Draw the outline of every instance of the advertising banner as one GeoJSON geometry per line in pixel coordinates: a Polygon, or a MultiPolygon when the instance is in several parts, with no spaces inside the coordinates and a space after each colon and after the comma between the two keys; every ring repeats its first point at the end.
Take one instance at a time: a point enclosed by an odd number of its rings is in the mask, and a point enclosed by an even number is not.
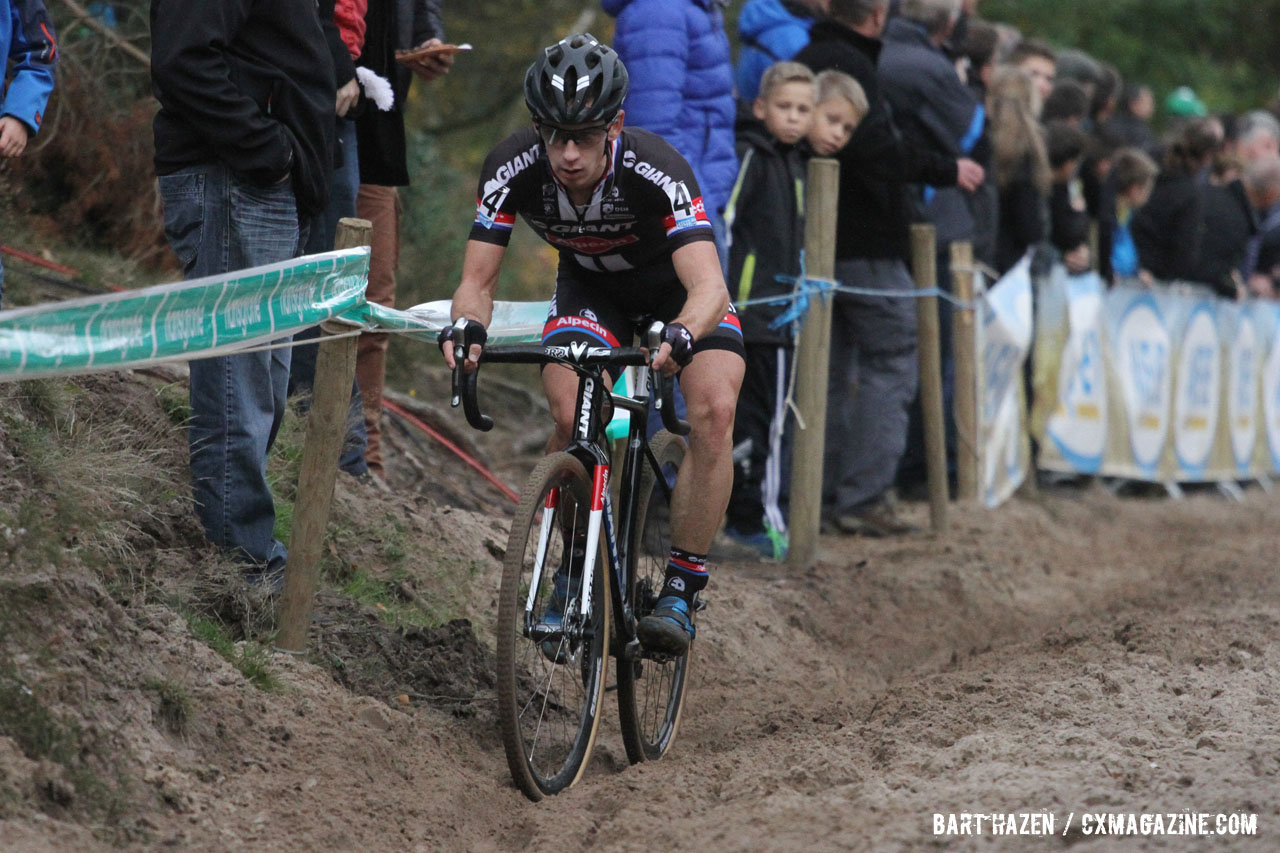
{"type": "Polygon", "coordinates": [[[1270,303],[1233,303],[1191,286],[1144,288],[1124,285],[1105,292],[1096,276],[1069,277],[1060,268],[1038,285],[1035,398],[1031,432],[1041,440],[1038,464],[1043,469],[1162,482],[1207,482],[1254,477],[1280,470],[1280,308],[1270,303]]]}
{"type": "Polygon", "coordinates": [[[981,365],[979,376],[979,480],[982,499],[987,508],[995,508],[1009,498],[1024,481],[1030,466],[1030,451],[1025,414],[1024,371],[1032,340],[1032,288],[1029,260],[1024,260],[985,293],[979,304],[976,328],[981,365]]]}

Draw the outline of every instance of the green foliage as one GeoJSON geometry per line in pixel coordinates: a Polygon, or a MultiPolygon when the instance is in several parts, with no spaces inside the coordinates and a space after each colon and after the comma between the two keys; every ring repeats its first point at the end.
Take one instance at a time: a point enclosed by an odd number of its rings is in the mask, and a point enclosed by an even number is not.
{"type": "Polygon", "coordinates": [[[194,703],[185,686],[170,678],[161,679],[154,678],[146,681],[145,687],[156,694],[158,703],[156,711],[159,719],[169,731],[175,734],[185,734],[189,723],[194,718],[194,703]]]}
{"type": "Polygon", "coordinates": [[[305,442],[305,420],[297,415],[291,405],[285,413],[269,458],[266,480],[273,493],[275,508],[275,523],[272,531],[276,539],[287,544],[290,539],[297,485],[305,442]]]}
{"type": "Polygon", "coordinates": [[[1280,18],[1280,0],[1260,0],[1244,3],[1228,0],[1073,0],[985,0],[980,13],[988,19],[1014,24],[1027,36],[1039,37],[1061,48],[1074,47],[1115,65],[1127,81],[1151,84],[1159,103],[1175,87],[1189,84],[1214,112],[1238,112],[1260,107],[1276,96],[1276,81],[1280,74],[1280,33],[1270,24],[1280,18]]]}
{"type": "Polygon", "coordinates": [[[230,663],[258,689],[268,692],[274,692],[280,689],[280,683],[270,668],[268,651],[261,645],[251,642],[237,644],[221,625],[209,618],[195,613],[188,612],[183,614],[194,635],[230,663]]]}

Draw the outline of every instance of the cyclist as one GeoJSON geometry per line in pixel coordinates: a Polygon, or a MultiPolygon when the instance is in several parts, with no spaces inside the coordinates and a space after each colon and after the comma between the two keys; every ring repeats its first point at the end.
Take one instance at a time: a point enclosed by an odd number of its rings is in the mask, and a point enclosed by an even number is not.
{"type": "MultiPolygon", "coordinates": [[[[690,612],[707,581],[706,554],[725,511],[732,483],[732,433],[735,405],[745,368],[741,330],[721,272],[712,230],[691,167],[672,146],[648,131],[624,128],[623,104],[629,75],[615,52],[588,34],[574,34],[544,49],[525,74],[524,96],[534,122],[497,145],[486,159],[479,183],[477,212],[466,249],[461,281],[452,299],[452,318],[480,324],[479,343],[470,347],[464,369],[475,369],[491,314],[499,270],[517,213],[545,240],[560,251],[557,285],[543,333],[543,343],[628,346],[637,322],[646,316],[665,322],[662,344],[651,364],[667,376],[679,372],[691,429],[687,456],[679,472],[671,504],[673,536],[665,578],[654,612],[640,621],[636,631],[646,649],[676,655],[686,652],[693,634],[690,612]]],[[[559,450],[569,442],[576,408],[577,378],[571,368],[555,365],[545,368],[541,377],[556,427],[547,450],[559,450]]],[[[450,369],[454,367],[450,327],[442,331],[440,343],[450,369]]]]}

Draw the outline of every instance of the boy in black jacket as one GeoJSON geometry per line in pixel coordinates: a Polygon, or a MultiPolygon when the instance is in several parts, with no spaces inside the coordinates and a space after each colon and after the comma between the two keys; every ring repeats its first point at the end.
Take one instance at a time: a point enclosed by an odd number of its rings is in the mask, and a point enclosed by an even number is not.
{"type": "Polygon", "coordinates": [[[780,62],[766,70],[750,115],[740,114],[736,129],[739,172],[724,215],[730,238],[728,285],[739,312],[746,350],[746,373],[738,401],[734,432],[734,485],[727,513],[726,534],[769,558],[780,559],[786,552],[785,521],[777,500],[782,488],[785,403],[792,337],[789,323],[775,329],[774,322],[789,306],[789,302],[762,303],[757,300],[789,296],[794,284],[777,280],[777,275],[796,276],[800,271],[800,252],[803,245],[803,189],[805,157],[801,147],[811,127],[815,98],[814,75],[807,67],[793,62],[780,62]]]}

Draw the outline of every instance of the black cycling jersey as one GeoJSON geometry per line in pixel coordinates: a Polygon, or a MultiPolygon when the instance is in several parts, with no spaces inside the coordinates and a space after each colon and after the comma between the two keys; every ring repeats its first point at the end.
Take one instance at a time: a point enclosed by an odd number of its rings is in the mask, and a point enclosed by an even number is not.
{"type": "Polygon", "coordinates": [[[494,148],[485,161],[479,183],[477,211],[469,239],[506,246],[518,213],[540,237],[560,251],[562,267],[573,265],[589,275],[633,279],[629,272],[642,271],[651,282],[674,280],[671,253],[682,245],[715,238],[692,169],[680,154],[659,136],[641,129],[626,129],[610,145],[608,168],[585,206],[575,206],[552,172],[536,131],[530,126],[514,133],[494,148]]]}

